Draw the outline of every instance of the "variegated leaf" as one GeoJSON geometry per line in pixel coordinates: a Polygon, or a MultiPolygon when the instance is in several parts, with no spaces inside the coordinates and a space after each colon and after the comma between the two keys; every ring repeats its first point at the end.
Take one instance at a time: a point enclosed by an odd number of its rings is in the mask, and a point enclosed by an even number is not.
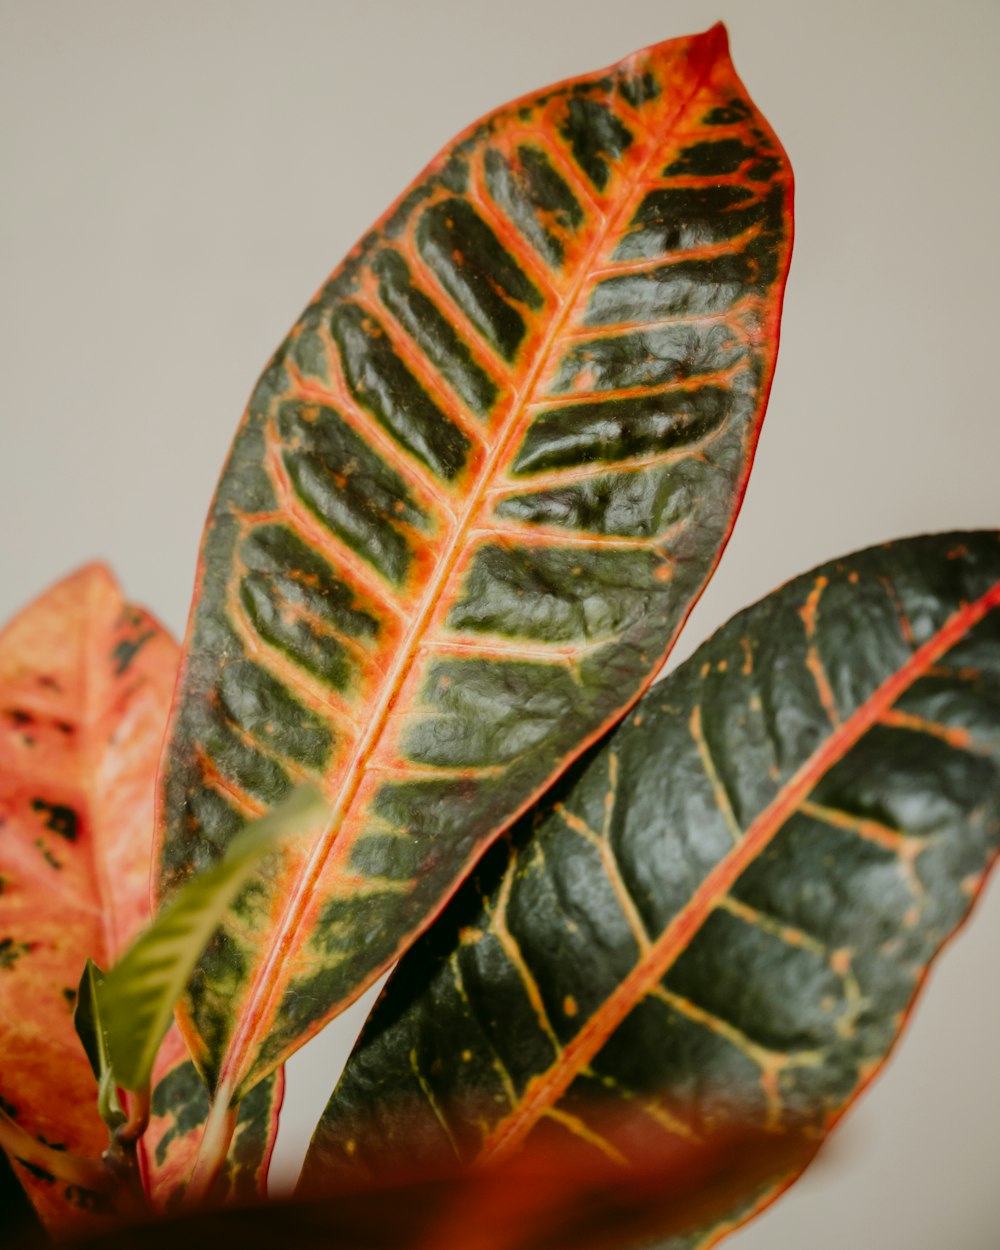
{"type": "MultiPolygon", "coordinates": [[[[934,956],[965,917],[1000,849],[1000,533],[920,538],[872,549],[814,570],[733,619],[638,705],[485,860],[432,929],[401,963],[374,1011],[314,1138],[303,1179],[307,1189],[346,1184],[350,1175],[390,1175],[413,1159],[457,1165],[505,1158],[523,1145],[569,1136],[624,1166],[640,1163],[654,1128],[669,1142],[699,1141],[727,1126],[811,1133],[816,1146],[887,1059],[934,956]]],[[[735,1187],[729,1210],[670,1249],[707,1247],[773,1197],[796,1173],[735,1187]]]]}
{"type": "MultiPolygon", "coordinates": [[[[149,875],[155,771],[177,669],[178,646],[148,613],[125,602],[110,572],[92,564],[59,583],[22,612],[0,635],[0,1104],[26,1131],[77,1154],[97,1158],[107,1146],[107,1131],[97,1111],[97,1085],[73,1025],[74,996],[88,956],[107,968],[149,918],[149,875]]],[[[194,1160],[207,1098],[174,1100],[177,1069],[195,1070],[175,1028],[158,1060],[154,1075],[154,1110],[161,1109],[140,1149],[145,1184],[154,1202],[165,1202],[194,1160]],[[184,1128],[165,1147],[163,1115],[184,1128]]],[[[47,1226],[57,1234],[76,1228],[99,1199],[19,1166],[19,1175],[47,1226]]],[[[272,1106],[269,1122],[244,1132],[235,1172],[260,1186],[276,1128],[280,1089],[269,1082],[260,1093],[272,1106]]]]}
{"type": "Polygon", "coordinates": [[[488,845],[649,683],[720,556],[744,490],[774,366],[781,295],[791,247],[791,174],[781,147],[733,72],[722,27],[640,51],[612,68],[521,99],[482,120],[446,148],[322,287],[270,364],[253,394],[209,515],[173,728],[163,768],[162,893],[217,856],[238,826],[305,777],[326,791],[331,808],[326,841],[281,882],[266,882],[257,914],[220,936],[190,987],[185,1030],[204,1072],[225,1101],[241,1095],[362,991],[425,927],[488,845]]]}

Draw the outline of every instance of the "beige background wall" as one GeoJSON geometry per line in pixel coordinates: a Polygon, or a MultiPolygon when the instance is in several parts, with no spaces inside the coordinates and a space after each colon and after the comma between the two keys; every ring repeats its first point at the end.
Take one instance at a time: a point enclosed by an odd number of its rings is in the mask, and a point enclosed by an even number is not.
{"type": "MultiPolygon", "coordinates": [[[[203,513],[243,403],[259,369],[327,271],[444,141],[472,118],[519,93],[603,65],[644,44],[727,20],[738,69],[790,151],[798,179],[798,231],[777,380],[743,516],[717,578],[691,621],[683,654],[736,609],[820,560],[894,535],[996,523],[1000,427],[997,399],[1000,175],[997,88],[1000,0],[835,0],[369,0],[0,0],[0,115],[2,119],[0,281],[0,618],[79,562],[100,554],[113,564],[130,594],[182,629],[203,513]]],[[[995,886],[968,932],[944,960],[890,1071],[831,1142],[811,1176],[759,1223],[733,1240],[734,1250],[991,1249],[1000,1243],[1000,1075],[998,1071],[1000,887],[995,886]]],[[[277,1169],[290,1176],[358,1021],[356,1012],[293,1062],[277,1169]]]]}

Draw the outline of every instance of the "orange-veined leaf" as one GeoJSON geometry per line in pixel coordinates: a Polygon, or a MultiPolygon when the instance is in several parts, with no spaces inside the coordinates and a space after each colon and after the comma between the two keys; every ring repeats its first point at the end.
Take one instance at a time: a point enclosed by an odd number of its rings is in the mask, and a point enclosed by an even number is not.
{"type": "MultiPolygon", "coordinates": [[[[0,1105],[28,1133],[82,1156],[98,1159],[109,1139],[97,1108],[98,1087],[72,1023],[77,989],[87,958],[109,967],[149,917],[149,876],[155,773],[178,663],[177,644],[148,613],[125,602],[110,572],[94,564],[61,581],[14,619],[0,635],[0,1105]]],[[[175,1028],[171,1030],[154,1072],[154,1119],[139,1151],[146,1187],[154,1202],[166,1202],[192,1166],[208,1101],[203,1085],[200,1100],[163,1096],[178,1086],[177,1073],[196,1071],[175,1028]]],[[[97,1197],[20,1166],[17,1171],[47,1226],[58,1233],[75,1226],[97,1197]]],[[[272,1110],[265,1132],[259,1114],[251,1131],[241,1130],[243,1153],[227,1170],[227,1183],[244,1194],[259,1189],[274,1136],[281,1090],[268,1083],[260,1092],[272,1110]]]]}
{"type": "MultiPolygon", "coordinates": [[[[170,1210],[179,1206],[194,1169],[210,1107],[209,1093],[176,1025],[168,1031],[154,1066],[150,1124],[141,1142],[140,1160],[146,1179],[146,1187],[155,1208],[170,1210]]],[[[268,1170],[278,1131],[278,1120],[284,1089],[283,1073],[279,1071],[273,1078],[259,1084],[241,1104],[232,1141],[213,1190],[213,1200],[249,1202],[266,1195],[268,1170]]]]}
{"type": "MultiPolygon", "coordinates": [[[[314,1138],[302,1181],[307,1188],[346,1184],[345,1175],[391,1173],[412,1157],[465,1163],[505,1158],[525,1144],[568,1134],[623,1164],[638,1159],[654,1126],[667,1140],[695,1142],[729,1124],[812,1134],[817,1144],[885,1061],[935,954],[965,917],[1000,849],[1000,534],[976,533],[914,539],[872,549],[816,569],[736,617],[642,700],[624,722],[570,771],[531,815],[491,852],[428,933],[402,961],[375,1008],[314,1138]]],[[[707,1246],[773,1197],[796,1169],[777,1181],[748,1183],[725,1216],[683,1246],[707,1246]]]]}
{"type": "Polygon", "coordinates": [[[231,909],[238,919],[240,895],[265,857],[269,857],[267,872],[279,870],[274,858],[282,840],[312,832],[326,812],[325,802],[317,790],[306,784],[296,788],[266,815],[248,824],[229,844],[221,860],[183,883],[105,976],[88,964],[87,976],[99,1017],[100,1067],[113,1071],[117,1085],[133,1092],[147,1087],[158,1050],[172,1020],[173,1010],[205,947],[231,909]]]}
{"type": "Polygon", "coordinates": [[[239,927],[220,934],[192,982],[182,1022],[197,1059],[223,1102],[240,1096],[364,989],[430,921],[488,845],[592,739],[616,720],[652,678],[720,556],[744,491],[774,365],[781,297],[791,246],[791,174],[782,149],[732,69],[722,28],[640,51],[612,68],[523,98],[480,121],[444,150],[324,285],[267,368],[251,399],[210,512],[163,776],[160,875],[163,895],[222,850],[235,829],[304,777],[321,786],[331,805],[326,839],[239,927]]]}

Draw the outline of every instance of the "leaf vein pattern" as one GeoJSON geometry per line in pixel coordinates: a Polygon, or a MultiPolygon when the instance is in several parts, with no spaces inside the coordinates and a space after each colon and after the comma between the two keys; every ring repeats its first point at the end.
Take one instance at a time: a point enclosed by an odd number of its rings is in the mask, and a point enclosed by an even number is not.
{"type": "MultiPolygon", "coordinates": [[[[659,166],[694,161],[678,147],[694,130],[685,117],[703,89],[739,91],[718,31],[650,59],[663,93],[645,87],[626,110],[603,78],[502,111],[461,137],[381,220],[322,288],[260,381],[218,496],[237,521],[206,535],[214,563],[231,561],[235,580],[205,594],[193,638],[209,654],[223,648],[223,673],[181,726],[193,744],[200,726],[221,767],[263,794],[275,706],[304,702],[303,726],[287,734],[290,757],[321,769],[332,811],[320,845],[287,874],[288,886],[251,955],[248,940],[240,1010],[225,1018],[199,987],[185,1008],[221,1097],[246,1092],[281,1052],[321,1027],[319,1001],[343,1006],[423,928],[450,881],[454,809],[440,782],[460,777],[476,841],[458,857],[470,863],[501,827],[488,824],[508,769],[513,801],[503,823],[523,809],[550,754],[561,762],[577,719],[581,743],[641,691],[689,598],[739,499],[774,359],[760,326],[776,322],[787,249],[787,169],[768,202],[786,212],[762,247],[730,237],[723,250],[758,249],[728,269],[682,272],[658,285],[601,287],[607,265],[653,247],[660,259],[690,263],[701,241],[737,234],[758,209],[722,219],[711,178],[680,173],[672,200],[659,166]],[[351,893],[368,871],[376,878],[395,852],[378,833],[406,829],[415,905],[388,911],[376,940],[348,952],[347,938],[362,922],[351,893]],[[511,704],[496,767],[478,708],[488,686],[456,686],[475,672],[511,704]],[[602,681],[592,655],[620,645],[624,694],[602,681]],[[635,328],[634,342],[614,343],[601,324],[580,328],[609,315],[635,328]],[[242,753],[217,722],[229,707],[250,736],[242,753]],[[632,360],[647,325],[643,309],[669,329],[632,360]],[[560,468],[549,484],[546,473],[512,473],[519,464],[560,468]],[[721,313],[724,329],[700,325],[702,308],[721,313]],[[750,287],[761,293],[752,315],[741,302],[750,287]],[[223,601],[226,638],[210,619],[223,601]],[[645,113],[655,122],[656,142],[639,122],[645,113]]],[[[168,826],[179,850],[163,854],[165,888],[183,871],[191,835],[171,811],[168,826]]],[[[207,804],[203,823],[225,841],[225,816],[207,804]]],[[[609,880],[623,877],[608,840],[601,852],[609,880]]],[[[195,770],[183,762],[175,772],[190,794],[195,770]]],[[[638,907],[629,922],[641,938],[638,907]]]]}
{"type": "MultiPolygon", "coordinates": [[[[507,435],[488,453],[480,473],[478,488],[472,491],[460,524],[452,533],[394,660],[381,694],[373,707],[368,730],[356,746],[350,764],[345,772],[346,783],[335,803],[326,833],[314,851],[306,871],[300,877],[286,905],[271,949],[256,971],[248,997],[254,1003],[260,993],[263,998],[256,1013],[246,1010],[238,1023],[224,1063],[223,1089],[234,1090],[241,1076],[237,1065],[243,1062],[262,1019],[269,1018],[280,986],[271,971],[281,965],[292,943],[299,920],[326,861],[344,815],[367,772],[366,763],[381,734],[401,680],[405,674],[442,589],[451,574],[460,549],[460,541],[480,503],[480,497],[495,468],[517,435],[517,425],[508,418],[507,435]]],[[[523,393],[529,396],[586,281],[589,264],[604,243],[604,232],[600,233],[579,263],[578,275],[565,300],[562,313],[554,319],[538,347],[523,393]]],[[[521,393],[512,394],[512,412],[524,407],[521,393]]],[[[633,176],[633,185],[641,185],[642,169],[633,176]]],[[[622,218],[631,207],[627,200],[618,216],[622,218]]],[[[686,99],[677,105],[678,116],[686,105],[686,99]]],[[[691,99],[701,82],[691,89],[691,99]]]]}
{"type": "Polygon", "coordinates": [[[546,1072],[534,1077],[519,1106],[496,1125],[479,1156],[483,1162],[502,1157],[517,1147],[549,1103],[556,1102],[578,1073],[585,1069],[633,1007],[646,994],[651,993],[719,901],[804,802],[819,779],[853,745],[906,690],[990,612],[1000,607],[1000,584],[995,584],[976,601],[958,610],[848,718],[836,726],[769,805],[749,825],[738,848],[711,870],[694,896],[656,940],[649,955],[637,965],[573,1039],[564,1046],[557,1062],[546,1072]]]}
{"type": "Polygon", "coordinates": [[[614,1145],[581,1118],[562,1109],[553,1107],[546,1110],[545,1115],[550,1119],[559,1124],[573,1135],[599,1150],[604,1156],[624,1169],[629,1168],[629,1161],[614,1145]]]}
{"type": "MultiPolygon", "coordinates": [[[[395,352],[437,403],[447,417],[457,426],[473,445],[483,447],[486,443],[484,428],[471,412],[452,386],[415,342],[406,327],[399,321],[395,312],[380,303],[376,310],[374,296],[359,292],[354,296],[357,304],[382,326],[395,352]]],[[[433,480],[438,487],[438,480],[435,476],[433,480]]],[[[436,494],[435,498],[444,498],[436,494]]]]}

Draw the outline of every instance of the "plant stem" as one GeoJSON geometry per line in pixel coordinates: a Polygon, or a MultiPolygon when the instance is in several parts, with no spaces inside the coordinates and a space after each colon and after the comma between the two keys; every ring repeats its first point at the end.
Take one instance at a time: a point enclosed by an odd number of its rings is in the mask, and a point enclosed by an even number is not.
{"type": "Polygon", "coordinates": [[[225,1161],[235,1129],[238,1112],[238,1104],[232,1104],[228,1090],[220,1088],[210,1108],[194,1169],[187,1187],[185,1200],[187,1205],[196,1206],[204,1202],[210,1192],[225,1161]]]}
{"type": "Polygon", "coordinates": [[[45,1145],[18,1125],[15,1120],[4,1111],[0,1109],[0,1146],[16,1161],[42,1170],[55,1178],[94,1192],[104,1193],[111,1187],[111,1176],[102,1161],[83,1157],[45,1145]]]}
{"type": "Polygon", "coordinates": [[[148,1202],[144,1187],[138,1158],[137,1145],[148,1126],[150,1110],[150,1088],[148,1084],[143,1090],[129,1093],[127,1103],[128,1119],[112,1131],[108,1150],[104,1157],[108,1170],[114,1178],[123,1200],[132,1212],[139,1214],[148,1210],[148,1202]]]}

